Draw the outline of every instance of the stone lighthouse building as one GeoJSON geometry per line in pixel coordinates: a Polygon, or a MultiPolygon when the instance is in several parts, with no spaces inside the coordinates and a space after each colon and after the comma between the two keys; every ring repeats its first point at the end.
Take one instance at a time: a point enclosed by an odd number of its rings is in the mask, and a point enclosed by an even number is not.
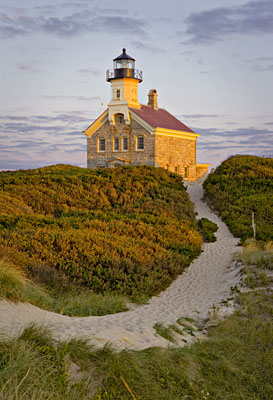
{"type": "Polygon", "coordinates": [[[149,165],[164,168],[181,175],[186,179],[193,181],[201,177],[208,169],[209,164],[196,164],[196,140],[200,135],[194,132],[166,110],[158,107],[157,92],[154,88],[149,91],[147,105],[140,104],[138,100],[138,86],[142,81],[143,73],[135,68],[135,59],[128,55],[124,48],[122,54],[113,60],[113,69],[106,72],[106,80],[111,83],[112,97],[107,109],[83,132],[87,137],[87,168],[103,168],[116,167],[122,165],[149,165]]]}

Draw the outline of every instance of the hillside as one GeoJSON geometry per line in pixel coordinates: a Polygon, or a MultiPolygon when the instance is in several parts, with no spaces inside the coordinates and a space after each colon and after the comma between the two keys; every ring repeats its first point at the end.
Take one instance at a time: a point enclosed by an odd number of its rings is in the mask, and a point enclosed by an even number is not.
{"type": "MultiPolygon", "coordinates": [[[[0,342],[0,356],[2,363],[0,370],[0,398],[24,400],[35,396],[42,399],[125,400],[133,398],[149,400],[176,400],[184,398],[195,400],[205,399],[226,400],[249,399],[247,400],[272,399],[273,361],[273,296],[272,285],[273,253],[272,242],[261,248],[251,239],[238,257],[244,264],[245,285],[247,290],[240,291],[240,287],[232,286],[229,300],[234,299],[237,311],[220,322],[221,314],[214,306],[206,319],[198,324],[198,330],[208,335],[207,340],[199,340],[191,345],[164,348],[151,347],[142,351],[130,350],[114,352],[109,343],[100,349],[94,348],[92,334],[91,344],[79,336],[69,341],[57,341],[52,332],[45,327],[30,325],[17,337],[4,337],[0,342]]],[[[179,178],[164,171],[145,168],[108,171],[87,171],[60,166],[38,173],[48,172],[47,187],[55,186],[56,179],[65,181],[68,168],[76,178],[73,182],[81,187],[81,176],[87,176],[97,186],[97,175],[112,185],[123,176],[125,182],[142,182],[144,197],[151,196],[152,188],[148,189],[143,181],[164,192],[161,197],[161,217],[167,209],[172,220],[177,222],[179,214],[183,223],[193,221],[192,210],[179,178]],[[184,199],[184,205],[175,203],[175,198],[184,199]]],[[[51,221],[52,236],[56,222],[70,218],[68,210],[60,211],[66,205],[59,200],[59,211],[35,213],[34,205],[26,204],[21,193],[17,197],[11,194],[12,182],[5,186],[11,190],[2,192],[2,203],[7,205],[2,211],[2,224],[15,214],[22,226],[27,215],[33,221],[51,221]]],[[[175,334],[181,335],[183,343],[196,333],[191,325],[196,323],[183,312],[175,324],[155,324],[156,334],[169,339],[175,334]]],[[[143,196],[132,212],[125,210],[124,205],[116,205],[117,209],[106,208],[100,213],[108,216],[107,222],[112,221],[114,211],[120,215],[119,221],[129,215],[138,222],[140,213],[143,196]]],[[[10,258],[25,260],[27,265],[36,265],[37,259],[31,260],[27,252],[18,251],[12,243],[1,246],[10,258]]],[[[18,187],[25,188],[24,178],[32,191],[33,197],[38,184],[26,179],[27,174],[36,175],[38,170],[15,174],[19,178],[13,181],[18,187]]],[[[2,241],[7,240],[13,228],[2,227],[2,241]]],[[[103,318],[92,319],[78,318],[78,322],[88,323],[92,326],[103,318]]],[[[69,336],[76,321],[71,321],[67,330],[62,323],[61,327],[69,336]]],[[[144,317],[134,320],[140,328],[145,330],[144,317]]],[[[2,327],[7,325],[7,318],[1,307],[2,327]]],[[[160,209],[156,206],[146,214],[156,216],[160,209]]],[[[208,296],[199,291],[197,296],[203,303],[208,296]]],[[[217,243],[223,248],[218,235],[216,243],[205,245],[215,249],[217,243]]],[[[117,315],[117,321],[129,314],[132,321],[132,312],[117,315]]],[[[20,291],[25,283],[21,274],[16,278],[21,279],[20,291]]],[[[9,316],[12,325],[16,327],[17,323],[13,316],[9,316]]],[[[85,219],[89,212],[87,207],[81,214],[85,219]]],[[[202,230],[209,223],[204,217],[202,224],[202,230]]],[[[77,201],[76,189],[70,201],[77,201]]],[[[181,295],[187,297],[187,291],[182,287],[181,295]]],[[[205,262],[204,269],[211,268],[211,263],[205,262]]],[[[49,272],[55,271],[54,266],[48,265],[49,272]]],[[[201,270],[195,282],[202,280],[201,270]]],[[[217,250],[216,262],[222,258],[217,250]]],[[[46,263],[41,263],[41,272],[45,269],[46,263]]],[[[34,234],[35,225],[28,224],[34,234]]],[[[192,292],[192,286],[187,284],[188,291],[192,292]]],[[[1,288],[1,265],[0,261],[0,292],[1,288]]],[[[14,310],[16,306],[6,303],[14,310]]],[[[221,305],[228,304],[225,299],[221,305]]],[[[109,324],[103,328],[109,330],[109,324]]],[[[101,329],[95,326],[99,334],[101,329]]],[[[20,319],[25,312],[18,315],[20,319]]]]}
{"type": "Polygon", "coordinates": [[[203,185],[205,192],[205,198],[210,204],[220,215],[235,237],[240,237],[244,240],[253,236],[252,223],[252,211],[254,213],[257,230],[257,239],[262,241],[273,240],[273,170],[273,159],[253,156],[234,156],[225,161],[212,173],[208,177],[203,185]]]}
{"type": "Polygon", "coordinates": [[[164,170],[151,167],[126,167],[110,170],[90,170],[64,165],[58,165],[39,169],[0,173],[0,255],[16,266],[22,267],[31,279],[46,286],[61,290],[71,289],[71,285],[87,287],[96,293],[118,293],[136,297],[140,294],[151,296],[166,288],[177,275],[181,273],[200,252],[202,241],[198,230],[192,205],[189,200],[181,178],[164,170]]]}

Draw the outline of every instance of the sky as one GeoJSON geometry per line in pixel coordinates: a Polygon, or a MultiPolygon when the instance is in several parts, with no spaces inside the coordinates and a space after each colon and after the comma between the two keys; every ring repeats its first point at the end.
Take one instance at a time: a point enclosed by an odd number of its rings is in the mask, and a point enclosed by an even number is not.
{"type": "Polygon", "coordinates": [[[116,2],[105,0],[0,0],[0,169],[27,169],[62,163],[86,167],[86,138],[82,133],[107,107],[111,97],[110,84],[106,82],[105,73],[113,64],[112,60],[121,53],[125,45],[128,54],[136,59],[136,68],[143,71],[143,81],[139,86],[139,102],[147,104],[149,89],[157,89],[159,106],[166,109],[200,135],[197,146],[197,163],[210,163],[214,168],[228,157],[237,154],[248,154],[267,157],[273,157],[273,0],[246,1],[242,0],[138,0],[120,0],[116,2]]]}

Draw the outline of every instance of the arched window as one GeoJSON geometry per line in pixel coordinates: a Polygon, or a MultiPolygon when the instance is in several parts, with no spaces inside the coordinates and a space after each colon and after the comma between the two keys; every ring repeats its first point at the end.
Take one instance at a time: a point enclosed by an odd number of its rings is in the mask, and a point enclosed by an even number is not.
{"type": "Polygon", "coordinates": [[[123,114],[116,114],[115,117],[115,122],[118,124],[123,124],[124,122],[124,118],[123,114]]]}

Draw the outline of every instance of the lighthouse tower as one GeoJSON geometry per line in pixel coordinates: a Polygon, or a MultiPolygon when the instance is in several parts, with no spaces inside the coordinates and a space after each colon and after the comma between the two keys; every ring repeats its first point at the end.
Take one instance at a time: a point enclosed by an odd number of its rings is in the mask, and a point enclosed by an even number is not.
{"type": "Polygon", "coordinates": [[[115,125],[115,114],[123,114],[125,124],[129,126],[130,122],[129,107],[140,109],[141,105],[138,101],[138,85],[142,80],[142,71],[136,70],[135,67],[135,59],[128,55],[124,47],[122,54],[117,57],[113,60],[113,70],[106,70],[106,81],[111,82],[112,94],[112,98],[108,106],[109,109],[108,118],[110,125],[115,125]]]}

